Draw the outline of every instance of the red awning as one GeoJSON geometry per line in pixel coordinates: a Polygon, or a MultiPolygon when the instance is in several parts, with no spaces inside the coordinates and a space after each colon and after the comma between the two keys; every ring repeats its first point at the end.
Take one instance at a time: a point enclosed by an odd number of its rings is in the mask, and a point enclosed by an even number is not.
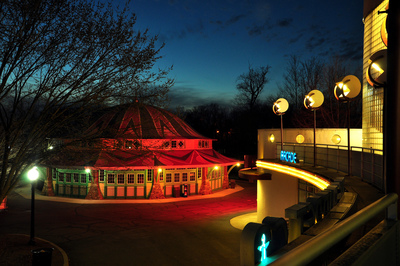
{"type": "Polygon", "coordinates": [[[170,168],[182,168],[211,167],[216,165],[223,166],[232,165],[243,161],[240,161],[224,156],[212,149],[206,149],[202,150],[184,150],[162,151],[125,150],[103,150],[99,151],[95,154],[91,151],[64,151],[56,157],[49,160],[45,165],[61,168],[83,168],[87,167],[95,169],[114,170],[119,170],[142,169],[155,167],[170,168]]]}

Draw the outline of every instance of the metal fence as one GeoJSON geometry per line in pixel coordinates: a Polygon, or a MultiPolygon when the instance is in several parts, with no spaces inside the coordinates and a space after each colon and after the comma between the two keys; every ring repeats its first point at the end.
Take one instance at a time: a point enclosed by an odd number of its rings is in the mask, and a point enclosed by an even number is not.
{"type": "MultiPolygon", "coordinates": [[[[384,151],[370,148],[356,147],[350,147],[351,153],[350,159],[351,171],[350,175],[358,176],[364,181],[369,183],[384,191],[385,184],[383,172],[383,152],[384,151]]],[[[320,166],[348,173],[348,151],[347,146],[337,145],[316,144],[316,166],[320,166]]],[[[309,164],[314,164],[314,144],[283,143],[283,150],[297,153],[297,157],[302,162],[309,164]]],[[[276,153],[278,160],[280,157],[281,145],[277,142],[276,149],[276,153]]]]}

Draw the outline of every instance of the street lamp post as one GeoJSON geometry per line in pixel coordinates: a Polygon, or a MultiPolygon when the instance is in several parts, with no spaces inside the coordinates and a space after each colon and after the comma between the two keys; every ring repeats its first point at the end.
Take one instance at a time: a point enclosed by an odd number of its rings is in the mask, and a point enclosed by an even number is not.
{"type": "Polygon", "coordinates": [[[219,166],[214,166],[213,169],[212,169],[208,172],[207,179],[208,181],[210,179],[212,174],[214,171],[219,169],[219,166]]]}
{"type": "Polygon", "coordinates": [[[229,174],[233,169],[234,167],[238,167],[242,164],[238,163],[235,163],[237,164],[231,166],[227,172],[227,175],[229,175],[229,174]]]}
{"type": "Polygon", "coordinates": [[[31,182],[31,214],[30,233],[30,239],[28,243],[30,245],[35,245],[36,243],[34,239],[34,235],[35,229],[34,231],[35,225],[34,220],[35,200],[35,192],[36,182],[39,176],[39,173],[36,167],[33,167],[32,169],[28,171],[28,178],[31,182]]]}
{"type": "Polygon", "coordinates": [[[279,98],[276,102],[274,102],[272,109],[275,114],[280,116],[281,118],[281,152],[283,149],[283,119],[282,117],[288,109],[289,105],[288,101],[287,100],[283,98],[279,98]]]}
{"type": "Polygon", "coordinates": [[[361,90],[361,84],[359,80],[355,75],[349,75],[345,77],[341,81],[337,83],[334,89],[334,93],[337,100],[341,102],[347,103],[347,118],[348,122],[347,127],[348,132],[347,136],[348,140],[348,175],[351,175],[351,152],[350,147],[351,149],[350,142],[350,102],[356,97],[357,97],[361,90]]]}
{"type": "Polygon", "coordinates": [[[304,106],[308,109],[314,112],[314,125],[313,129],[314,147],[314,168],[316,165],[316,110],[322,105],[324,101],[324,97],[322,93],[318,90],[311,90],[305,97],[304,102],[304,106]]]}

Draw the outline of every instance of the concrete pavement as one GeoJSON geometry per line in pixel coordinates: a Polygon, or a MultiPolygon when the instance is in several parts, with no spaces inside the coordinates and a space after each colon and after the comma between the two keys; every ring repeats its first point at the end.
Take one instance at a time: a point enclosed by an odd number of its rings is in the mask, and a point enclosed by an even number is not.
{"type": "MultiPolygon", "coordinates": [[[[222,190],[211,195],[201,196],[190,196],[186,198],[172,198],[164,200],[146,200],[142,201],[132,200],[127,201],[115,200],[88,201],[77,199],[53,198],[59,201],[50,200],[46,197],[37,194],[35,213],[36,219],[36,236],[50,241],[57,244],[68,256],[70,265],[197,265],[235,265],[239,263],[239,247],[241,231],[230,226],[229,221],[235,215],[256,211],[256,184],[250,184],[245,181],[239,181],[235,189],[222,190]]],[[[29,186],[16,188],[16,192],[9,196],[8,202],[9,208],[7,212],[0,214],[0,235],[21,234],[29,235],[30,199],[29,186]]],[[[22,240],[21,245],[25,247],[27,242],[22,240]]],[[[55,265],[67,265],[59,261],[55,265]]]]}
{"type": "MultiPolygon", "coordinates": [[[[203,265],[238,265],[240,260],[239,255],[239,247],[241,231],[239,229],[256,217],[256,184],[239,180],[236,189],[230,189],[204,196],[190,196],[186,198],[170,198],[162,200],[105,200],[97,201],[68,198],[48,197],[37,194],[36,223],[36,236],[56,244],[61,247],[54,251],[53,259],[58,258],[54,265],[77,265],[203,265]],[[67,260],[63,256],[63,252],[69,256],[67,260]]],[[[5,213],[0,213],[0,243],[10,243],[11,240],[3,241],[5,235],[16,234],[25,234],[25,240],[20,240],[21,245],[18,250],[26,247],[29,232],[30,198],[29,186],[21,186],[9,198],[9,210],[5,213]]],[[[345,186],[347,190],[358,194],[357,209],[361,209],[381,197],[383,193],[356,177],[346,177],[345,186]]],[[[307,170],[316,172],[321,175],[331,178],[345,174],[330,169],[302,166],[307,170]]],[[[374,223],[379,221],[379,217],[356,232],[348,242],[352,242],[364,234],[374,223]]],[[[0,255],[0,265],[13,265],[3,263],[4,251],[0,255]]]]}

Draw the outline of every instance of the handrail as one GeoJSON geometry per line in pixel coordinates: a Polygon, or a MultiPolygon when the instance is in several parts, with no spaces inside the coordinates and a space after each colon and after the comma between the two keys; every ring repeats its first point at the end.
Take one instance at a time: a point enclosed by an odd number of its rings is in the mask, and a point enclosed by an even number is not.
{"type": "MultiPolygon", "coordinates": [[[[351,168],[351,174],[362,178],[362,180],[371,184],[384,191],[385,179],[383,173],[383,151],[377,149],[360,147],[356,146],[351,146],[351,154],[352,154],[350,162],[351,168]]],[[[349,160],[347,159],[348,153],[344,154],[348,147],[346,146],[327,144],[317,144],[316,147],[317,148],[316,153],[317,158],[315,164],[340,171],[347,172],[349,160]]],[[[310,148],[314,145],[310,143],[284,143],[284,150],[295,152],[297,153],[297,158],[304,163],[312,163],[314,160],[314,154],[310,148]]],[[[280,151],[279,142],[275,147],[275,152],[278,160],[280,158],[279,149],[280,151]]]]}
{"type": "MultiPolygon", "coordinates": [[[[371,204],[324,232],[320,234],[278,258],[268,265],[306,265],[328,250],[351,233],[374,217],[382,211],[386,209],[391,205],[397,203],[398,195],[394,193],[386,195],[380,199],[371,204]]],[[[397,215],[392,213],[397,211],[397,207],[391,207],[387,219],[396,220],[397,215]]]]}
{"type": "MultiPolygon", "coordinates": [[[[383,153],[383,150],[371,148],[355,146],[351,146],[350,149],[353,150],[360,150],[365,151],[363,150],[368,150],[372,153],[383,153]]],[[[346,145],[328,144],[318,144],[317,142],[316,146],[319,147],[328,147],[326,148],[333,147],[339,149],[348,149],[348,146],[346,145]]],[[[285,142],[282,144],[289,146],[298,146],[311,147],[315,145],[312,143],[303,143],[289,142],[285,142]]],[[[280,144],[280,142],[275,142],[278,144],[280,144]]]]}

